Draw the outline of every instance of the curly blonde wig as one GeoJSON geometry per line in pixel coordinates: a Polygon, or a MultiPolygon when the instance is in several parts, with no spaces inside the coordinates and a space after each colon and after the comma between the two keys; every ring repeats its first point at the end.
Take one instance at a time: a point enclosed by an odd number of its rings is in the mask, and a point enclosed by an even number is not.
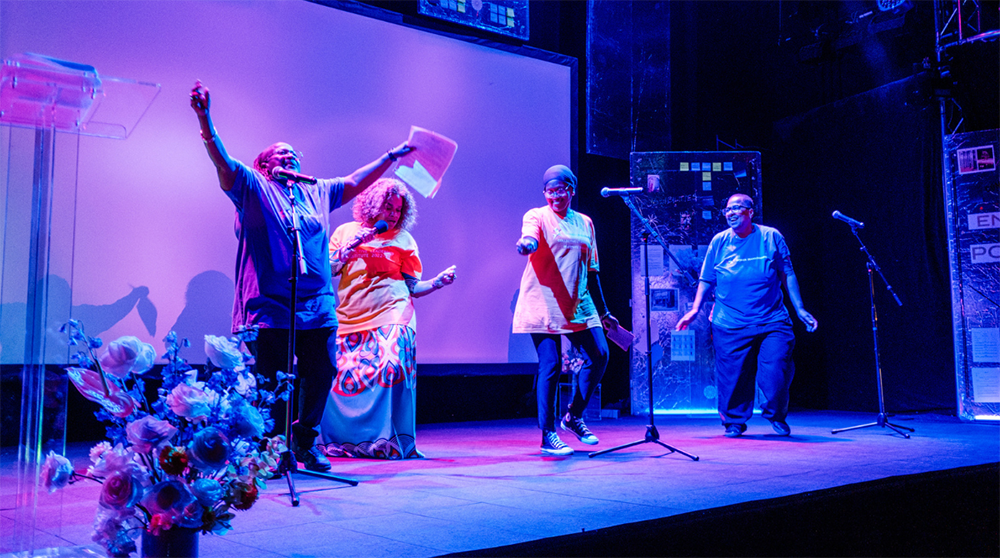
{"type": "Polygon", "coordinates": [[[373,226],[376,218],[383,208],[389,196],[394,194],[400,196],[402,203],[401,215],[396,227],[400,230],[408,230],[416,223],[417,211],[415,199],[403,182],[394,178],[381,178],[363,191],[355,198],[352,210],[354,220],[369,226],[373,226]]]}

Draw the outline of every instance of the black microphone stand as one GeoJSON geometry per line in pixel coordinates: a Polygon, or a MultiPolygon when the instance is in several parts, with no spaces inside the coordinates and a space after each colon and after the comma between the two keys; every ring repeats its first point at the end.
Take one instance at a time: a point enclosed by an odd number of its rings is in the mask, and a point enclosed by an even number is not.
{"type": "MultiPolygon", "coordinates": [[[[291,239],[293,251],[293,265],[290,270],[290,308],[287,365],[287,373],[291,374],[294,366],[296,338],[297,277],[301,274],[307,274],[306,264],[301,252],[301,240],[298,213],[296,208],[295,189],[295,182],[289,179],[287,188],[291,219],[287,230],[291,239]]],[[[345,483],[354,486],[359,485],[358,481],[335,476],[330,474],[299,468],[291,450],[291,437],[292,409],[296,400],[296,390],[293,383],[292,395],[286,403],[285,416],[285,427],[286,451],[282,453],[277,473],[285,475],[289,489],[292,506],[297,507],[300,501],[291,474],[298,473],[345,483]]]]}
{"type": "MultiPolygon", "coordinates": [[[[697,462],[699,457],[685,452],[660,441],[660,437],[654,421],[653,380],[653,370],[651,344],[651,327],[650,306],[651,294],[650,289],[648,243],[650,234],[658,236],[656,232],[633,204],[630,195],[625,195],[622,199],[648,230],[642,234],[643,245],[645,286],[645,297],[646,313],[645,317],[646,333],[646,346],[648,401],[649,399],[648,418],[649,422],[643,439],[611,448],[590,453],[588,457],[592,458],[596,456],[645,443],[655,443],[667,449],[672,453],[676,452],[686,456],[697,462]]],[[[669,253],[666,247],[664,252],[669,253]]]]}
{"type": "Polygon", "coordinates": [[[877,271],[888,291],[893,297],[898,306],[903,306],[901,301],[885,278],[879,267],[858,234],[858,226],[851,225],[852,232],[862,247],[859,249],[867,255],[866,263],[871,301],[871,316],[874,345],[874,350],[879,410],[878,415],[875,422],[831,430],[832,434],[852,430],[875,426],[883,428],[887,427],[906,438],[911,437],[902,430],[914,432],[913,428],[890,423],[886,414],[884,402],[882,373],[879,358],[877,328],[877,317],[873,279],[873,270],[877,271]]]}

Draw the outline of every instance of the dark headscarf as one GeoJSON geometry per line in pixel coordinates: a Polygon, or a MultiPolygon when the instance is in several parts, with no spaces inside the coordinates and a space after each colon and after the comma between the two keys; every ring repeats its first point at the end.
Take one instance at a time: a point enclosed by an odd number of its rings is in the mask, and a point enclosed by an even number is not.
{"type": "Polygon", "coordinates": [[[577,178],[569,168],[563,165],[555,165],[546,170],[543,176],[543,187],[553,180],[559,180],[572,187],[575,191],[577,183],[577,178]]]}

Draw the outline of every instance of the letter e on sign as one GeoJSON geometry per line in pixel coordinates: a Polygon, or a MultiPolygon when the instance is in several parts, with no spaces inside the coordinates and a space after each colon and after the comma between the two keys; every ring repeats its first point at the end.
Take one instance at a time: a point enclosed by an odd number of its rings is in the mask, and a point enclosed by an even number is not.
{"type": "Polygon", "coordinates": [[[997,229],[1000,228],[1000,212],[994,212],[990,213],[984,213],[968,214],[968,226],[969,230],[997,229]]]}

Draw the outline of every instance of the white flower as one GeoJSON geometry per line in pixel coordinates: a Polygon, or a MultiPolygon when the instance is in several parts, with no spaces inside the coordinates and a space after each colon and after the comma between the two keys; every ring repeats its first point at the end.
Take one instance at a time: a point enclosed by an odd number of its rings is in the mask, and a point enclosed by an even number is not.
{"type": "Polygon", "coordinates": [[[240,395],[246,397],[251,390],[256,389],[257,385],[255,374],[244,372],[240,372],[237,378],[237,384],[234,389],[240,395]]]}
{"type": "Polygon", "coordinates": [[[185,383],[181,383],[174,387],[166,398],[166,405],[177,415],[188,419],[195,423],[206,420],[219,399],[218,394],[212,390],[202,389],[204,383],[196,382],[194,386],[185,383]]]}
{"type": "Polygon", "coordinates": [[[56,454],[54,451],[50,451],[41,469],[41,477],[43,486],[51,493],[66,486],[72,478],[74,471],[72,465],[64,456],[56,454]]]}
{"type": "Polygon", "coordinates": [[[156,355],[152,345],[145,343],[133,336],[124,336],[115,341],[109,343],[107,352],[100,359],[100,364],[104,371],[121,379],[126,378],[130,373],[141,374],[152,368],[156,355]]]}
{"type": "Polygon", "coordinates": [[[236,370],[241,370],[244,368],[243,359],[243,355],[239,348],[238,344],[232,340],[219,336],[205,335],[205,352],[211,362],[216,366],[223,369],[236,370]]]}

